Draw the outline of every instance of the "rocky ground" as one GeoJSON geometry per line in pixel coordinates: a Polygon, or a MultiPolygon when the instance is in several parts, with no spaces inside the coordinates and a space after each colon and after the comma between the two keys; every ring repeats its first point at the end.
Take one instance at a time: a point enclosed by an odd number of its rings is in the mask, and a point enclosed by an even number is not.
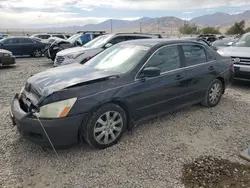
{"type": "Polygon", "coordinates": [[[64,150],[58,150],[59,158],[50,150],[45,151],[41,148],[22,139],[11,124],[8,114],[10,101],[14,93],[20,90],[29,76],[53,66],[46,58],[35,59],[31,58],[18,58],[16,67],[0,68],[0,187],[36,187],[70,188],[87,187],[144,187],[181,188],[202,187],[206,188],[210,186],[217,187],[230,187],[230,182],[235,183],[233,188],[244,187],[250,187],[249,179],[245,180],[234,181],[232,174],[235,169],[239,171],[238,175],[244,177],[243,170],[249,178],[249,170],[238,163],[248,164],[243,160],[239,158],[239,153],[250,145],[250,83],[235,82],[228,90],[217,107],[209,109],[196,105],[162,117],[135,128],[132,132],[128,132],[116,146],[103,150],[97,150],[83,144],[64,150]],[[227,170],[230,174],[225,174],[226,178],[219,178],[227,170]],[[200,171],[200,166],[204,167],[204,171],[200,171]],[[231,181],[228,183],[220,183],[223,181],[231,181]],[[216,177],[216,182],[210,179],[216,177]],[[212,168],[205,169],[206,165],[212,168]]]}

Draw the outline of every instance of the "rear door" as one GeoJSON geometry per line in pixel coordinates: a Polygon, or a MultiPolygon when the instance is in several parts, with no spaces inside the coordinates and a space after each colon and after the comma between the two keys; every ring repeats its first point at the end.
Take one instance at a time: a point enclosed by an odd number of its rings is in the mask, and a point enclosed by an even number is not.
{"type": "Polygon", "coordinates": [[[21,50],[22,48],[22,55],[31,55],[33,51],[33,47],[35,43],[34,41],[28,38],[19,38],[18,41],[18,45],[21,50]]]}
{"type": "Polygon", "coordinates": [[[207,89],[209,85],[215,77],[216,76],[215,63],[216,63],[215,58],[201,45],[193,44],[190,44],[186,45],[182,45],[183,53],[184,53],[185,63],[186,68],[185,69],[186,74],[187,90],[187,98],[190,102],[202,99],[205,95],[207,89]]]}

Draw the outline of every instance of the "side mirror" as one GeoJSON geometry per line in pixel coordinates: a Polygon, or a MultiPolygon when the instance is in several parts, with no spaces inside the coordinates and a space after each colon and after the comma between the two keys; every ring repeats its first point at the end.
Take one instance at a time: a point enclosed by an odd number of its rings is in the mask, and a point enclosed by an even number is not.
{"type": "Polygon", "coordinates": [[[103,47],[108,48],[110,47],[114,45],[112,43],[108,43],[103,47]]]}
{"type": "Polygon", "coordinates": [[[140,75],[140,78],[149,77],[156,77],[160,75],[161,71],[159,68],[155,67],[148,67],[144,69],[143,69],[140,75]]]}
{"type": "Polygon", "coordinates": [[[234,43],[232,42],[230,42],[229,41],[228,46],[230,46],[234,43]]]}

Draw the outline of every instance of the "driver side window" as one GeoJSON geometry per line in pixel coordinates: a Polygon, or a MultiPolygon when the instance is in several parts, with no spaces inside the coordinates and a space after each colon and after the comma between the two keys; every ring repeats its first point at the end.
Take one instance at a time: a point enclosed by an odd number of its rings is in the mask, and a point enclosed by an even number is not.
{"type": "Polygon", "coordinates": [[[156,51],[152,57],[150,58],[145,67],[156,67],[160,69],[162,73],[180,68],[180,58],[178,46],[165,46],[167,47],[163,47],[156,51]]]}

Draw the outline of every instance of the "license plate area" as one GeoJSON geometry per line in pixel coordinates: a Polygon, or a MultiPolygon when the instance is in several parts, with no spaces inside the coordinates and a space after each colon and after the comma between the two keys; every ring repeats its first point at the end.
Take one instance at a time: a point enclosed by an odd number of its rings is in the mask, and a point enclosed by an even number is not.
{"type": "Polygon", "coordinates": [[[247,67],[240,67],[240,69],[239,70],[243,72],[250,72],[250,65],[249,67],[245,66],[247,67]]]}

